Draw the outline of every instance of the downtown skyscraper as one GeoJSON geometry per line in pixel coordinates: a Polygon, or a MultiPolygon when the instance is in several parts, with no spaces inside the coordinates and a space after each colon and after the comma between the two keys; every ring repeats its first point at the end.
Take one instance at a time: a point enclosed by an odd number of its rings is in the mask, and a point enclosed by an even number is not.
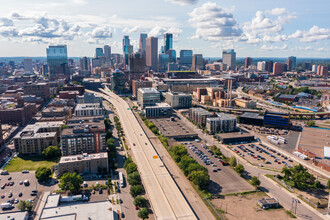
{"type": "Polygon", "coordinates": [[[173,34],[169,33],[165,33],[164,36],[164,53],[166,53],[171,49],[173,49],[173,34]]]}
{"type": "Polygon", "coordinates": [[[156,71],[158,68],[158,38],[154,37],[150,37],[146,39],[146,65],[152,69],[152,70],[156,71]]]}
{"type": "Polygon", "coordinates": [[[128,59],[129,55],[133,53],[133,47],[130,43],[130,41],[129,36],[124,36],[123,41],[122,39],[123,45],[123,53],[126,66],[127,64],[128,66],[128,59]]]}

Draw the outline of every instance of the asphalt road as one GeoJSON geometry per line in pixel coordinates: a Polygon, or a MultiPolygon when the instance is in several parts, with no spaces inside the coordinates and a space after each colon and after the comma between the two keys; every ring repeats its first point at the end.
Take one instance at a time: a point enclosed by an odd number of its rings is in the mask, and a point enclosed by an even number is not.
{"type": "Polygon", "coordinates": [[[114,105],[116,109],[129,144],[131,145],[132,152],[140,172],[141,178],[153,210],[156,219],[197,219],[195,215],[167,170],[164,166],[163,162],[158,158],[155,150],[127,104],[123,99],[111,92],[106,87],[106,91],[102,91],[108,95],[106,95],[99,93],[102,97],[109,101],[114,105]]]}

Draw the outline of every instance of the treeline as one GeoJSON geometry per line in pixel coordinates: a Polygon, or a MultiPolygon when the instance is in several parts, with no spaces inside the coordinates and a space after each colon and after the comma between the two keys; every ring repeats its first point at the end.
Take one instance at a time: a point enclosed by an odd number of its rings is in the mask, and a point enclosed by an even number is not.
{"type": "Polygon", "coordinates": [[[183,170],[185,176],[187,176],[190,181],[191,181],[202,190],[208,189],[207,188],[210,182],[210,177],[208,173],[208,170],[203,166],[197,163],[197,161],[188,155],[188,152],[184,145],[175,145],[170,151],[170,153],[174,160],[179,166],[181,170],[183,170]]]}

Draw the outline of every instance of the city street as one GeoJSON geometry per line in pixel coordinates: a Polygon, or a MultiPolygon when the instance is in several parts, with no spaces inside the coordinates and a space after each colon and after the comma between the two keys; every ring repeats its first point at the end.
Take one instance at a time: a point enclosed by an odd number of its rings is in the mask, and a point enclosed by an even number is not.
{"type": "MultiPolygon", "coordinates": [[[[292,198],[298,199],[297,197],[290,193],[285,189],[283,187],[263,175],[265,174],[269,174],[273,175],[277,174],[276,172],[264,170],[251,165],[243,159],[237,156],[238,163],[244,164],[245,169],[249,174],[251,176],[256,176],[260,178],[261,183],[260,187],[271,197],[278,199],[281,205],[290,211],[292,202],[292,198]]],[[[202,130],[199,129],[189,121],[183,116],[179,115],[183,121],[190,125],[193,130],[199,134],[199,136],[203,141],[213,145],[214,144],[227,156],[236,156],[235,153],[230,150],[224,145],[218,143],[212,136],[204,134],[202,130]]],[[[296,215],[301,218],[304,219],[314,220],[319,219],[323,219],[324,216],[308,205],[301,201],[298,206],[296,215]]]]}

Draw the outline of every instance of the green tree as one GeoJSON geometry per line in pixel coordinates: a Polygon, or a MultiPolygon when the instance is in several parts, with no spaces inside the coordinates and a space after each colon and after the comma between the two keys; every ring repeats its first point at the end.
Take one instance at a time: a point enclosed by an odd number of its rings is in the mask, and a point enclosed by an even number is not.
{"type": "Polygon", "coordinates": [[[237,163],[236,157],[234,156],[230,157],[229,163],[231,165],[229,166],[236,167],[237,163]]]}
{"type": "Polygon", "coordinates": [[[111,138],[109,138],[109,140],[108,138],[106,142],[108,150],[111,152],[116,152],[116,150],[115,139],[111,138]]]}
{"type": "Polygon", "coordinates": [[[111,130],[106,130],[106,140],[107,140],[113,137],[113,134],[111,130]]]}
{"type": "Polygon", "coordinates": [[[47,159],[50,159],[57,158],[61,155],[60,150],[57,146],[50,146],[46,148],[42,151],[42,155],[47,159]]]}
{"type": "Polygon", "coordinates": [[[137,196],[137,198],[136,196],[133,203],[135,206],[142,207],[146,206],[146,199],[145,198],[141,196],[137,196]]]}
{"type": "Polygon", "coordinates": [[[255,176],[254,175],[251,179],[251,184],[256,187],[259,187],[261,183],[259,179],[255,176]]]}
{"type": "Polygon", "coordinates": [[[201,171],[205,173],[208,173],[207,168],[206,168],[203,166],[197,163],[191,163],[184,172],[186,176],[186,171],[188,176],[190,174],[194,171],[201,171]]]}
{"type": "Polygon", "coordinates": [[[83,181],[82,177],[76,173],[64,173],[62,177],[60,178],[60,182],[59,186],[62,190],[66,191],[68,190],[73,193],[77,193],[79,190],[83,181]]]}
{"type": "Polygon", "coordinates": [[[148,219],[149,218],[148,214],[149,215],[147,208],[143,208],[139,210],[138,213],[138,217],[144,220],[144,219],[148,219]]]}
{"type": "Polygon", "coordinates": [[[17,208],[21,211],[25,211],[26,207],[26,201],[22,200],[21,199],[17,205],[17,208]]]}
{"type": "Polygon", "coordinates": [[[26,209],[29,211],[31,211],[33,207],[33,205],[32,201],[26,201],[26,209]]]}
{"type": "Polygon", "coordinates": [[[107,182],[107,186],[110,187],[112,186],[112,179],[110,178],[108,178],[107,182]]]}
{"type": "Polygon", "coordinates": [[[133,162],[131,157],[129,156],[125,161],[123,167],[126,169],[128,165],[129,164],[133,162]]]}
{"type": "Polygon", "coordinates": [[[238,164],[235,168],[236,172],[240,174],[241,176],[243,174],[245,170],[243,165],[242,164],[238,164]]]}
{"type": "Polygon", "coordinates": [[[182,169],[187,177],[188,173],[189,174],[188,170],[186,169],[188,168],[190,164],[195,163],[197,162],[192,158],[187,155],[186,155],[182,157],[179,164],[180,169],[182,169]]]}
{"type": "Polygon", "coordinates": [[[141,178],[138,172],[139,171],[135,171],[135,172],[128,174],[128,176],[127,180],[129,184],[133,186],[134,185],[139,185],[141,182],[141,178]]]}
{"type": "Polygon", "coordinates": [[[210,178],[209,175],[202,171],[193,171],[190,175],[190,180],[201,189],[206,189],[208,186],[210,182],[210,178]]]}
{"type": "Polygon", "coordinates": [[[38,167],[35,173],[36,180],[37,178],[38,180],[39,181],[45,181],[49,179],[52,173],[51,169],[46,167],[38,167]]]}
{"type": "Polygon", "coordinates": [[[281,173],[285,174],[284,175],[284,180],[289,180],[289,179],[291,175],[291,170],[286,166],[285,165],[282,169],[281,173]]]}
{"type": "Polygon", "coordinates": [[[181,159],[184,155],[188,155],[188,152],[184,145],[175,145],[171,150],[172,155],[173,153],[173,158],[177,163],[180,162],[181,159]]]}
{"type": "Polygon", "coordinates": [[[307,124],[307,126],[311,127],[315,126],[315,121],[308,121],[307,124]]]}
{"type": "Polygon", "coordinates": [[[143,191],[143,187],[140,185],[134,185],[136,186],[131,186],[130,190],[130,194],[135,198],[136,196],[141,195],[143,191]]]}
{"type": "Polygon", "coordinates": [[[137,165],[134,163],[132,162],[128,164],[126,168],[126,171],[128,175],[132,173],[137,171],[137,165]]]}

